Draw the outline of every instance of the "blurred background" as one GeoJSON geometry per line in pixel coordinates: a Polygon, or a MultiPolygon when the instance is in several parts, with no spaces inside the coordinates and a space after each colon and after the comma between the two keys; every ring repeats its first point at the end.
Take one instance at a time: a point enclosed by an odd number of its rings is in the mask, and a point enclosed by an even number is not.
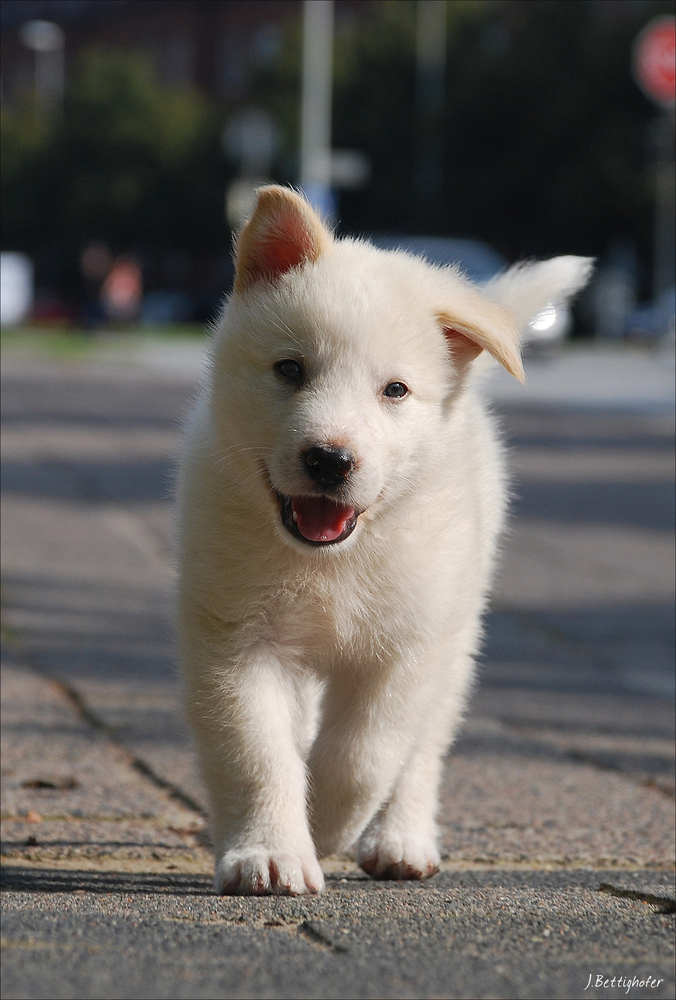
{"type": "Polygon", "coordinates": [[[384,246],[406,245],[441,263],[455,260],[480,280],[518,258],[566,253],[592,255],[600,261],[595,282],[576,306],[574,317],[545,318],[531,337],[552,342],[564,336],[658,340],[673,333],[674,294],[673,67],[673,3],[662,0],[490,0],[341,0],[304,4],[296,0],[3,0],[2,11],[2,270],[3,326],[102,328],[166,324],[202,324],[213,316],[232,279],[231,235],[250,209],[253,187],[264,180],[300,185],[343,234],[366,234],[384,246]],[[641,32],[654,23],[667,31],[661,51],[639,54],[641,32]]]}
{"type": "Polygon", "coordinates": [[[3,982],[6,997],[62,996],[578,996],[592,969],[663,976],[663,996],[673,996],[671,941],[641,899],[661,898],[674,874],[674,4],[650,0],[83,0],[2,0],[2,601],[3,605],[2,852],[10,874],[3,982]],[[300,951],[285,926],[255,921],[244,937],[206,905],[212,860],[205,831],[206,800],[183,717],[174,632],[173,486],[181,426],[203,375],[208,327],[232,281],[231,237],[250,209],[255,186],[266,180],[298,185],[342,234],[366,234],[382,247],[404,246],[441,264],[456,261],[479,282],[519,258],[581,253],[598,258],[593,282],[568,311],[553,302],[529,325],[525,387],[497,366],[485,387],[510,449],[512,503],[470,712],[443,772],[440,819],[445,873],[424,898],[424,920],[383,883],[376,941],[349,882],[340,921],[363,943],[346,956],[300,951]],[[546,916],[535,893],[545,886],[557,912],[550,939],[532,934],[546,916]],[[599,879],[654,894],[599,901],[599,879]],[[134,927],[120,963],[122,924],[134,927]]]}

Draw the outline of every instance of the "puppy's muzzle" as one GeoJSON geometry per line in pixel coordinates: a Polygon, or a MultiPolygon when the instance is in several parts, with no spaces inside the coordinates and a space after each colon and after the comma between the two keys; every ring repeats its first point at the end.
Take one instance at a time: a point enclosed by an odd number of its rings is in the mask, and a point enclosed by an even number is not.
{"type": "Polygon", "coordinates": [[[351,452],[344,447],[330,446],[314,446],[306,450],[301,456],[303,461],[305,471],[315,483],[325,489],[334,489],[345,484],[355,467],[355,459],[351,452]]]}
{"type": "Polygon", "coordinates": [[[343,541],[353,533],[358,518],[363,511],[345,502],[346,488],[357,463],[352,453],[344,447],[329,444],[325,445],[314,445],[301,452],[299,457],[304,473],[313,484],[311,492],[295,495],[287,495],[275,490],[280,506],[282,525],[297,539],[312,546],[329,546],[343,541]]]}

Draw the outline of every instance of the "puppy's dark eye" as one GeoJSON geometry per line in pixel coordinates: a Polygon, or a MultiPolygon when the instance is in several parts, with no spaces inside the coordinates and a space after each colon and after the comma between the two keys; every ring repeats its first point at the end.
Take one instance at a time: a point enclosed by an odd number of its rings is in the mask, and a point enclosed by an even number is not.
{"type": "Polygon", "coordinates": [[[298,361],[291,359],[285,359],[278,362],[274,365],[274,371],[281,377],[287,381],[295,383],[300,383],[303,378],[303,369],[298,361]]]}
{"type": "Polygon", "coordinates": [[[392,382],[387,385],[383,391],[384,395],[391,398],[398,399],[405,397],[409,393],[409,389],[404,383],[398,382],[392,382]]]}

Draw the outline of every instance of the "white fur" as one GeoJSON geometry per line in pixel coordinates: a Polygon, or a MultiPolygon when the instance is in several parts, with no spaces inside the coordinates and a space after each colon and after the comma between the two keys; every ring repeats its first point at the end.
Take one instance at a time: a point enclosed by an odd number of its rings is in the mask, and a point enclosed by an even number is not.
{"type": "MultiPolygon", "coordinates": [[[[228,301],[213,341],[211,371],[189,425],[179,481],[181,590],[180,627],[189,712],[211,801],[217,892],[318,892],[324,883],[317,857],[358,844],[358,859],[375,876],[422,878],[434,873],[439,863],[435,818],[441,761],[464,712],[506,499],[504,463],[492,422],[472,388],[471,368],[441,332],[450,315],[464,332],[477,328],[481,337],[505,337],[509,324],[494,335],[497,312],[488,299],[508,304],[514,332],[547,302],[567,296],[587,278],[588,262],[571,257],[511,270],[482,294],[452,269],[436,269],[402,252],[385,252],[357,240],[334,241],[324,232],[319,255],[269,280],[252,281],[228,301]],[[351,505],[364,510],[352,535],[335,545],[312,548],[284,529],[274,491],[294,496],[309,491],[298,453],[313,443],[336,443],[348,446],[358,460],[346,494],[351,505]],[[308,384],[297,390],[280,383],[271,366],[287,356],[304,358],[308,384]],[[398,401],[383,396],[383,387],[394,380],[406,383],[411,395],[398,401]]],[[[280,201],[298,197],[274,188],[280,201]]]]}
{"type": "Polygon", "coordinates": [[[587,283],[593,268],[593,259],[573,256],[563,256],[540,262],[518,264],[485,284],[482,289],[486,295],[508,307],[515,317],[521,330],[546,306],[551,303],[557,304],[569,298],[587,283]]]}

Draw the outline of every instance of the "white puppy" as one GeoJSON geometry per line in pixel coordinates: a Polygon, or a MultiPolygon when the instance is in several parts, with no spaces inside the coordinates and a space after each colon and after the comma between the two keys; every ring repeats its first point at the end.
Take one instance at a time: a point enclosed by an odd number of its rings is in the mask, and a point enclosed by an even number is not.
{"type": "Polygon", "coordinates": [[[506,493],[501,447],[472,384],[472,361],[485,349],[520,379],[519,329],[549,302],[565,299],[585,283],[591,261],[571,256],[514,268],[481,289],[452,268],[438,269],[401,251],[381,251],[362,241],[334,239],[304,200],[288,188],[266,187],[238,240],[235,287],[214,336],[210,373],[189,426],[180,475],[180,628],[189,713],[211,802],[212,827],[217,856],[215,887],[221,893],[304,893],[324,886],[318,857],[358,843],[358,863],[375,878],[425,878],[435,873],[439,863],[435,818],[441,760],[461,720],[471,680],[506,493]]]}

